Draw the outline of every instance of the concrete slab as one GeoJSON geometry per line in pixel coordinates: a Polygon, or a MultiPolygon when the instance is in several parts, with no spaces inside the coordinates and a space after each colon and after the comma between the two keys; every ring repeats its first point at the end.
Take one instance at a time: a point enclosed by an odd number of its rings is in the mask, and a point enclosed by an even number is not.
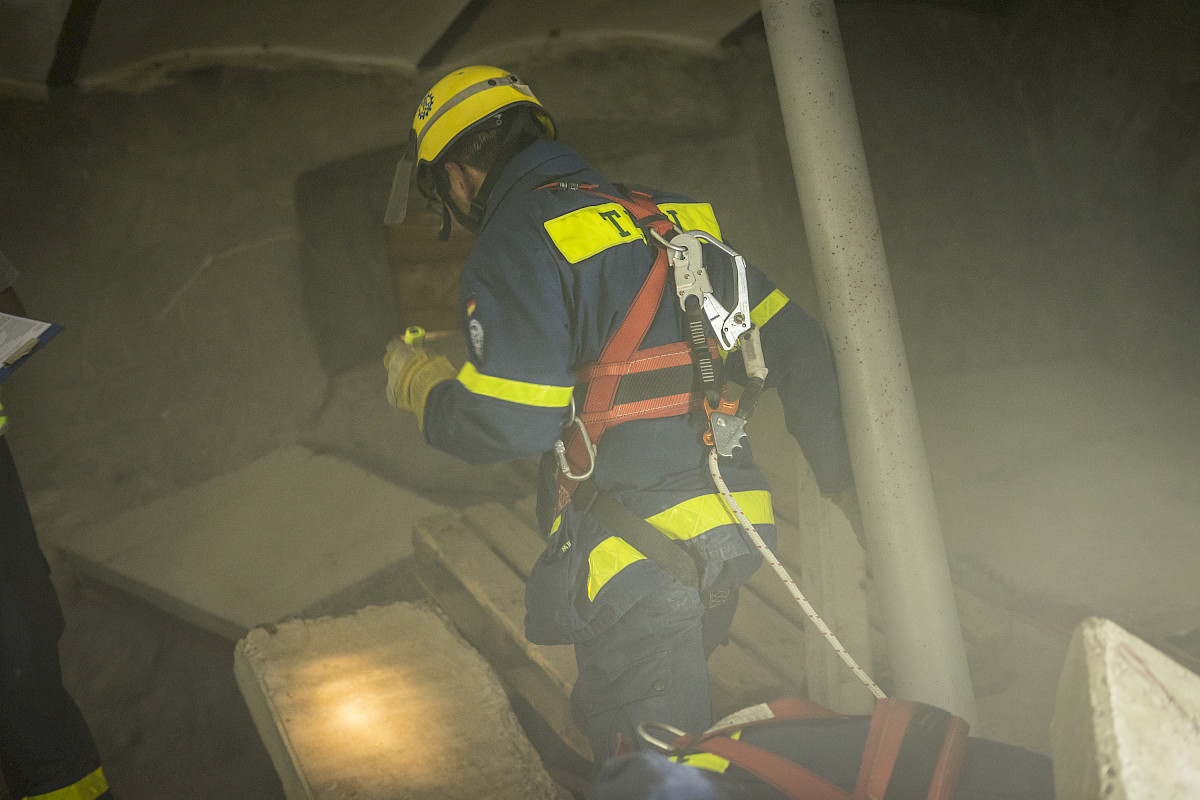
{"type": "Polygon", "coordinates": [[[1104,798],[1111,800],[1153,800],[1200,797],[1200,678],[1108,619],[1089,618],[1075,630],[1060,681],[1052,730],[1056,796],[1065,800],[1104,798]]]}
{"type": "Polygon", "coordinates": [[[442,507],[341,459],[314,453],[302,447],[289,447],[275,452],[239,470],[163,498],[109,520],[79,530],[56,543],[77,570],[120,587],[196,624],[234,640],[259,624],[279,621],[351,586],[412,554],[412,526],[417,519],[446,511],[442,507]]]}
{"type": "Polygon", "coordinates": [[[514,798],[565,800],[569,796],[550,779],[515,717],[500,683],[482,657],[452,630],[445,618],[427,606],[397,603],[382,607],[368,607],[346,617],[299,620],[251,631],[235,648],[234,667],[240,689],[283,782],[288,800],[368,800],[514,798]]]}

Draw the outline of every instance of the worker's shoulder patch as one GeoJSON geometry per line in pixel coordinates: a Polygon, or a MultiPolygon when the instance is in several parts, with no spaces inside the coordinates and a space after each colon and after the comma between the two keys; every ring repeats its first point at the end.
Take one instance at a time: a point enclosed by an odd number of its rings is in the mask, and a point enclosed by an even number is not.
{"type": "Polygon", "coordinates": [[[552,241],[569,263],[577,264],[610,248],[631,241],[646,239],[626,209],[615,201],[583,207],[546,221],[544,226],[552,241]]]}
{"type": "Polygon", "coordinates": [[[659,204],[659,208],[683,231],[696,230],[701,230],[711,234],[721,240],[721,232],[711,205],[707,203],[689,202],[665,202],[659,204]]]}

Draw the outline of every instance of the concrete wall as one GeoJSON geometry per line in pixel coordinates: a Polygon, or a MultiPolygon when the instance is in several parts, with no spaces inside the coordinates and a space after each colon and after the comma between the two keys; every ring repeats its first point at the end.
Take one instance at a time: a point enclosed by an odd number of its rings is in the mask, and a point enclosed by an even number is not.
{"type": "MultiPolygon", "coordinates": [[[[361,396],[344,426],[318,433],[324,446],[371,462],[406,460],[351,427],[380,410],[379,336],[353,339],[352,353],[331,370],[321,344],[346,334],[336,323],[354,312],[327,314],[307,285],[305,235],[296,218],[300,177],[346,159],[376,156],[386,165],[429,78],[401,70],[334,64],[267,52],[213,63],[177,63],[113,85],[92,86],[73,104],[58,107],[22,98],[0,99],[0,246],[23,272],[19,288],[32,314],[65,324],[66,333],[3,387],[15,421],[11,439],[42,524],[67,528],[227,471],[282,445],[311,438],[333,406],[361,396]]],[[[930,374],[1065,356],[1091,356],[1185,386],[1200,386],[1199,320],[1200,111],[1194,5],[1022,8],[1001,16],[910,4],[853,3],[839,11],[912,368],[930,374]]],[[[723,53],[670,46],[558,44],[505,62],[529,81],[559,121],[564,138],[618,178],[668,186],[712,200],[729,238],[811,311],[816,307],[764,41],[753,33],[723,53]]],[[[383,249],[370,209],[389,177],[385,170],[353,191],[363,238],[347,237],[345,256],[323,276],[335,285],[378,283],[383,249]]]]}

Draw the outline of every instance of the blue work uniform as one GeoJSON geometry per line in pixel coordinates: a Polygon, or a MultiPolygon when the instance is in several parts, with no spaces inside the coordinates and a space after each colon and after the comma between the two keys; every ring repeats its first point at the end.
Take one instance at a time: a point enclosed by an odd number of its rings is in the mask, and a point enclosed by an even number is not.
{"type": "MultiPolygon", "coordinates": [[[[58,645],[65,623],[46,560],[40,548],[21,482],[4,434],[9,419],[0,404],[0,774],[15,800],[27,797],[47,797],[57,800],[109,800],[111,796],[92,735],[79,709],[62,682],[58,645]]],[[[0,292],[10,287],[18,273],[0,253],[0,292]]]]}
{"type": "MultiPolygon", "coordinates": [[[[688,413],[661,419],[633,419],[606,430],[598,446],[593,477],[597,487],[680,544],[697,562],[700,590],[682,584],[591,515],[570,504],[557,513],[557,466],[551,452],[575,406],[582,409],[585,386],[577,386],[576,369],[597,360],[645,281],[657,252],[623,206],[586,192],[538,187],[560,180],[596,185],[599,193],[621,193],[571,149],[556,141],[538,140],[517,155],[502,169],[460,279],[461,322],[470,353],[459,375],[434,387],[425,406],[424,431],[429,444],[470,462],[484,464],[543,454],[537,516],[549,544],[526,581],[526,638],[537,644],[575,644],[580,673],[572,697],[576,718],[599,758],[611,751],[616,730],[630,738],[638,720],[650,717],[688,730],[703,729],[710,719],[705,658],[726,634],[736,600],[706,610],[700,597],[716,588],[732,594],[762,561],[720,498],[708,470],[703,417],[688,413]]],[[[832,361],[820,325],[787,298],[758,270],[748,266],[751,318],[759,327],[768,370],[767,387],[780,390],[787,427],[800,444],[823,491],[834,492],[853,486],[832,361]]],[[[775,544],[774,520],[768,486],[746,446],[720,463],[722,477],[769,547],[775,544]]],[[[653,202],[683,230],[699,229],[721,237],[711,205],[677,195],[653,193],[653,202]]],[[[669,283],[641,347],[646,348],[682,341],[679,304],[669,283]]],[[[703,254],[715,295],[728,310],[735,304],[736,284],[731,258],[709,244],[703,254]]],[[[724,361],[728,379],[745,382],[741,353],[735,350],[724,361]]]]}

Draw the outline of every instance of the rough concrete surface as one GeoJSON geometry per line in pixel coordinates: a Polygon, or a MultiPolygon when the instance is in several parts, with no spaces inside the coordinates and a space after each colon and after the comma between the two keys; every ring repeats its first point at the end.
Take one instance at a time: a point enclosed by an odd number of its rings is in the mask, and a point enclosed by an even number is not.
{"type": "MultiPolygon", "coordinates": [[[[1008,644],[989,660],[1009,672],[980,700],[986,734],[1048,751],[1053,689],[1073,624],[1095,605],[1140,636],[1147,630],[1194,655],[1200,644],[1200,597],[1187,566],[1200,564],[1195,411],[1200,384],[1200,66],[1195,3],[940,4],[842,3],[839,14],[896,297],[954,573],[1020,619],[1008,644]]],[[[316,197],[301,177],[399,147],[414,102],[436,76],[265,53],[259,57],[146,64],[117,84],[93,85],[67,105],[0,97],[0,248],[23,272],[17,286],[31,315],[64,324],[65,331],[3,385],[13,450],[43,539],[48,544],[239,470],[296,444],[342,459],[438,504],[460,506],[529,492],[529,464],[485,470],[428,454],[414,426],[386,416],[380,358],[396,318],[379,298],[393,295],[384,236],[372,217],[387,179],[331,182],[354,234],[327,248],[333,227],[307,224],[316,197]]],[[[555,115],[563,137],[615,178],[677,189],[712,202],[728,238],[802,306],[820,315],[762,32],[751,30],[719,53],[623,43],[581,45],[564,38],[505,57],[555,115]]],[[[231,643],[77,576],[52,554],[69,622],[62,644],[66,675],[96,733],[114,787],[124,799],[282,797],[282,790],[233,683],[231,643]]],[[[342,614],[413,591],[402,567],[382,570],[317,605],[323,614],[342,614]]],[[[784,438],[766,415],[751,424],[760,443],[784,438]]],[[[793,492],[784,468],[775,481],[782,516],[793,492]]]]}
{"type": "Polygon", "coordinates": [[[1079,626],[1072,639],[1059,687],[1053,723],[1053,749],[1057,795],[1062,800],[1086,800],[1097,797],[1125,800],[1178,800],[1200,796],[1200,677],[1107,619],[1091,618],[1079,626]]]}
{"type": "Polygon", "coordinates": [[[536,798],[558,800],[567,795],[551,780],[513,712],[501,684],[486,662],[433,607],[395,602],[385,606],[371,606],[345,616],[293,621],[250,631],[235,648],[234,667],[240,689],[283,782],[289,800],[455,800],[536,798]]]}

